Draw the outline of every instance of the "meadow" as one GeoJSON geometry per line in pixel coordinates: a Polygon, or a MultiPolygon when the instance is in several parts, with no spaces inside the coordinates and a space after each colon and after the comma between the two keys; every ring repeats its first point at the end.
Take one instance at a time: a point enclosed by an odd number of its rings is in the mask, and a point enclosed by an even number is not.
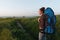
{"type": "MultiPolygon", "coordinates": [[[[20,18],[0,18],[0,40],[38,40],[38,36],[39,30],[38,29],[39,25],[37,19],[39,18],[37,17],[22,17],[20,18]]],[[[57,19],[56,28],[56,32],[55,36],[56,34],[56,39],[59,40],[60,40],[60,17],[59,19],[60,15],[57,15],[56,17],[57,19]]]]}

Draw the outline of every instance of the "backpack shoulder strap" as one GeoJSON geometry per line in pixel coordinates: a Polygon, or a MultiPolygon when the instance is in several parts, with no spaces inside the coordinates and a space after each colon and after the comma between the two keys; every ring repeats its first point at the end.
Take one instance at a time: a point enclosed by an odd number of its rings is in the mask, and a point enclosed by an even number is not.
{"type": "Polygon", "coordinates": [[[49,25],[48,20],[49,17],[46,13],[45,16],[45,26],[48,26],[49,25]]]}

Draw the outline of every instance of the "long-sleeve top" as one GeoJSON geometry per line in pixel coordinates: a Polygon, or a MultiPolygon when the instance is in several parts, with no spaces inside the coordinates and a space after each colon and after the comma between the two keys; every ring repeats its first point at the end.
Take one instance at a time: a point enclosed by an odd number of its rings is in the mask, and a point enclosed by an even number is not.
{"type": "Polygon", "coordinates": [[[38,19],[39,25],[39,29],[44,29],[45,25],[45,21],[44,18],[45,20],[45,15],[41,15],[38,19]]]}

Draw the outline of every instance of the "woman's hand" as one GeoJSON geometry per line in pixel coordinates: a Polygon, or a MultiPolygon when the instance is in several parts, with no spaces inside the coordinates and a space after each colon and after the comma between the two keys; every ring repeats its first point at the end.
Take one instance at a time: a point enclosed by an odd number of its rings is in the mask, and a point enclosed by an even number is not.
{"type": "Polygon", "coordinates": [[[41,27],[39,27],[39,29],[44,29],[41,27]]]}
{"type": "Polygon", "coordinates": [[[38,22],[40,22],[40,18],[38,18],[38,22]]]}

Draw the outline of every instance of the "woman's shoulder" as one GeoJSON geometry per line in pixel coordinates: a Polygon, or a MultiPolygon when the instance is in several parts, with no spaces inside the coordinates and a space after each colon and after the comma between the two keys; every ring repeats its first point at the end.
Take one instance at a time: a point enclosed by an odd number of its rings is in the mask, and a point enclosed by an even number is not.
{"type": "Polygon", "coordinates": [[[40,18],[44,18],[45,16],[45,14],[44,14],[40,16],[40,18]]]}

